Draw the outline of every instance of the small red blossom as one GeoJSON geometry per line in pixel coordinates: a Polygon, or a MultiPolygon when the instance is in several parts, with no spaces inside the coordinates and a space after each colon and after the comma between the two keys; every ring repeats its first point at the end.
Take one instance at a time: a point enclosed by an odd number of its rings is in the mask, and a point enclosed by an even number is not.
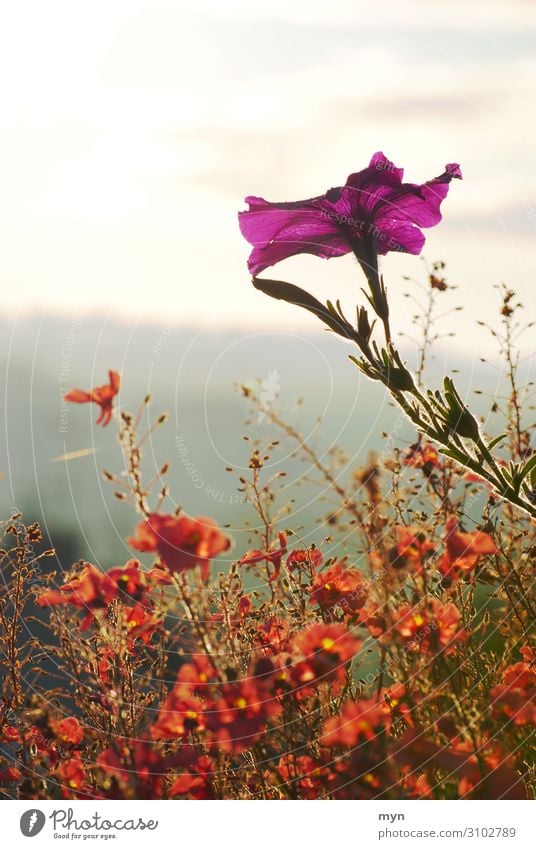
{"type": "Polygon", "coordinates": [[[204,517],[191,518],[185,515],[176,516],[153,513],[148,519],[141,522],[137,527],[136,536],[128,538],[128,545],[141,552],[152,552],[158,555],[162,564],[172,573],[181,573],[200,565],[203,581],[207,580],[211,560],[229,548],[231,543],[229,538],[223,534],[212,519],[204,517]]]}
{"type": "Polygon", "coordinates": [[[123,593],[131,599],[135,601],[141,601],[147,591],[150,587],[152,582],[150,573],[142,571],[139,561],[132,559],[126,563],[124,567],[117,567],[110,569],[107,573],[107,577],[117,588],[120,595],[123,593]]]}
{"type": "Polygon", "coordinates": [[[490,692],[493,703],[493,715],[508,718],[517,726],[536,725],[536,670],[532,664],[533,654],[530,646],[525,646],[521,649],[523,656],[529,658],[529,662],[524,661],[508,666],[502,675],[502,683],[493,688],[490,692]]]}
{"type": "Polygon", "coordinates": [[[200,656],[195,658],[191,663],[184,664],[179,671],[176,683],[162,704],[156,721],[151,728],[151,735],[153,739],[175,739],[183,736],[191,732],[203,732],[206,727],[204,712],[210,698],[209,686],[217,680],[215,669],[208,658],[200,656]]]}
{"type": "Polygon", "coordinates": [[[85,628],[89,626],[95,611],[106,608],[117,595],[117,587],[107,574],[101,572],[91,564],[87,563],[79,574],[70,581],[62,586],[57,590],[48,590],[36,597],[36,603],[40,606],[54,606],[68,604],[88,611],[81,627],[85,628]]]}
{"type": "Polygon", "coordinates": [[[411,467],[422,469],[425,476],[428,477],[441,465],[438,452],[434,446],[430,443],[424,442],[418,442],[410,446],[403,460],[404,465],[411,467]]]}
{"type": "Polygon", "coordinates": [[[332,610],[337,607],[341,608],[345,613],[351,614],[360,609],[365,603],[368,592],[368,584],[358,570],[345,568],[345,561],[338,561],[325,571],[316,575],[310,589],[310,604],[316,604],[325,611],[332,610]]]}
{"type": "Polygon", "coordinates": [[[208,799],[216,799],[213,780],[216,770],[214,762],[207,755],[199,754],[193,747],[183,746],[178,753],[169,758],[168,762],[172,769],[169,778],[172,782],[168,792],[169,798],[208,799]],[[177,769],[181,769],[180,773],[175,773],[177,769]]]}
{"type": "Polygon", "coordinates": [[[86,772],[85,767],[79,755],[75,752],[68,760],[61,761],[55,773],[62,783],[62,794],[65,799],[82,797],[86,794],[88,787],[86,772]]]}
{"type": "Polygon", "coordinates": [[[482,531],[468,532],[460,532],[456,517],[451,517],[446,524],[445,542],[446,550],[439,562],[439,569],[444,578],[452,580],[461,572],[466,572],[475,568],[481,556],[497,553],[497,547],[490,535],[482,531]]]}
{"type": "Polygon", "coordinates": [[[320,623],[311,626],[294,637],[291,644],[291,653],[296,660],[292,672],[293,681],[300,685],[308,685],[318,679],[326,680],[344,676],[346,665],[357,653],[361,645],[361,641],[350,633],[343,624],[324,624],[320,623]]]}
{"type": "Polygon", "coordinates": [[[2,727],[1,735],[0,739],[6,742],[14,742],[19,743],[23,741],[23,736],[19,730],[15,727],[11,725],[6,725],[2,727]]]}
{"type": "Polygon", "coordinates": [[[128,632],[130,645],[138,636],[148,646],[153,635],[156,631],[160,624],[160,617],[154,614],[152,608],[145,606],[139,602],[132,607],[124,607],[123,612],[124,619],[128,632]]]}
{"type": "Polygon", "coordinates": [[[315,548],[307,549],[295,549],[288,554],[286,561],[288,571],[309,569],[313,575],[322,564],[323,560],[323,556],[320,550],[315,548]]]}
{"type": "Polygon", "coordinates": [[[268,581],[275,581],[279,576],[283,557],[287,554],[287,535],[283,532],[279,532],[278,537],[278,543],[274,544],[268,551],[263,551],[259,549],[253,549],[249,551],[241,558],[240,563],[247,566],[263,561],[270,563],[274,566],[274,571],[268,581]]]}
{"type": "Polygon", "coordinates": [[[449,654],[456,650],[456,643],[466,639],[466,634],[460,627],[461,615],[454,603],[444,604],[437,599],[431,598],[426,604],[415,607],[408,605],[402,607],[395,611],[393,627],[395,634],[410,651],[420,651],[424,653],[435,653],[439,651],[449,654]]]}
{"type": "Polygon", "coordinates": [[[403,568],[407,567],[412,570],[420,573],[429,556],[435,549],[435,545],[428,540],[424,532],[419,527],[396,525],[395,530],[396,543],[389,553],[389,564],[395,568],[403,568]]]}
{"type": "Polygon", "coordinates": [[[285,652],[288,648],[290,636],[290,626],[289,621],[275,617],[269,617],[266,621],[258,625],[256,633],[256,638],[262,647],[265,654],[277,654],[281,652],[285,652]]]}
{"type": "Polygon", "coordinates": [[[23,776],[22,772],[16,767],[11,766],[0,770],[0,783],[18,782],[23,776]]]}
{"type": "Polygon", "coordinates": [[[63,745],[67,744],[78,745],[82,740],[84,736],[84,731],[75,717],[67,717],[61,720],[52,722],[51,726],[58,741],[63,745]]]}
{"type": "Polygon", "coordinates": [[[409,767],[412,771],[429,770],[443,770],[449,779],[456,778],[459,782],[459,792],[461,796],[473,796],[473,788],[478,788],[478,798],[491,799],[526,799],[526,792],[521,777],[512,767],[510,760],[503,752],[498,756],[498,748],[493,746],[487,747],[482,744],[478,746],[478,759],[471,745],[465,743],[443,746],[426,738],[422,730],[413,727],[391,745],[391,758],[405,770],[409,767]],[[482,776],[482,766],[486,771],[482,776]]]}
{"type": "Polygon", "coordinates": [[[268,721],[281,713],[281,703],[269,694],[268,681],[249,677],[242,680],[221,685],[212,703],[211,710],[206,712],[206,722],[212,738],[218,747],[229,753],[237,754],[243,751],[260,738],[264,732],[268,721]]]}
{"type": "Polygon", "coordinates": [[[96,423],[105,427],[110,423],[112,416],[113,404],[113,400],[118,393],[120,388],[120,375],[117,371],[109,370],[109,383],[95,388],[89,391],[85,391],[78,389],[74,389],[65,394],[64,400],[73,403],[95,403],[102,409],[96,423]]]}
{"type": "Polygon", "coordinates": [[[286,798],[298,798],[306,800],[316,800],[325,793],[326,785],[326,778],[328,771],[321,761],[316,760],[307,755],[298,755],[290,753],[281,757],[275,769],[277,779],[270,770],[265,773],[265,777],[268,783],[279,787],[282,782],[286,787],[287,791],[286,798]]]}
{"type": "Polygon", "coordinates": [[[381,702],[372,700],[350,701],[345,702],[337,716],[329,718],[325,724],[322,743],[329,747],[339,746],[346,747],[356,746],[360,741],[372,741],[385,731],[386,717],[386,712],[381,702]]]}
{"type": "Polygon", "coordinates": [[[165,762],[160,753],[155,749],[151,743],[144,740],[135,741],[133,745],[128,741],[117,739],[116,749],[106,748],[98,757],[96,762],[106,776],[102,784],[104,790],[109,791],[113,785],[111,779],[115,780],[117,792],[113,792],[113,798],[120,794],[122,798],[132,798],[157,799],[162,797],[165,762]]]}

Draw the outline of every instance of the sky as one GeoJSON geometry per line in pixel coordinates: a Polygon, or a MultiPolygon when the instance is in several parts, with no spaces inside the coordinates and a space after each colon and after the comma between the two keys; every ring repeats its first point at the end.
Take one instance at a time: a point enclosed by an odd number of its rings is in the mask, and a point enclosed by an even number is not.
{"type": "MultiPolygon", "coordinates": [[[[504,280],[517,289],[530,319],[536,317],[536,4],[527,0],[504,2],[365,2],[345,0],[255,3],[250,0],[198,0],[194,3],[159,0],[23,0],[3,6],[0,34],[0,74],[3,81],[0,114],[0,270],[4,315],[38,311],[71,315],[96,312],[124,319],[206,326],[315,328],[314,319],[283,304],[270,302],[251,288],[245,263],[250,249],[238,233],[236,214],[248,193],[274,200],[292,200],[319,194],[365,166],[378,149],[406,169],[406,178],[419,183],[441,173],[446,162],[461,162],[465,180],[454,183],[443,206],[444,222],[427,232],[426,259],[445,259],[465,313],[457,319],[462,344],[479,345],[474,319],[493,320],[497,308],[493,285],[504,280]]],[[[352,257],[325,261],[305,255],[284,261],[274,275],[310,288],[318,297],[340,297],[348,309],[360,298],[361,275],[352,257]]],[[[393,301],[395,323],[408,324],[410,306],[402,297],[401,275],[423,275],[422,262],[406,255],[389,255],[382,265],[393,301]]]]}

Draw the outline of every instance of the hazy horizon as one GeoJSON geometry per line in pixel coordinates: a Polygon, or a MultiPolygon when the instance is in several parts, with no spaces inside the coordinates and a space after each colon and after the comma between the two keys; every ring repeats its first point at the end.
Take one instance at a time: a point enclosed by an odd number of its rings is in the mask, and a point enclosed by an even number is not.
{"type": "MultiPolygon", "coordinates": [[[[246,265],[249,248],[239,234],[235,215],[250,192],[274,200],[306,198],[344,181],[348,173],[362,168],[378,148],[406,169],[407,180],[422,181],[441,173],[446,162],[460,161],[465,179],[451,188],[440,226],[427,231],[427,260],[445,259],[467,312],[459,318],[460,344],[478,347],[484,338],[474,327],[475,318],[491,320],[496,310],[491,287],[502,280],[517,289],[530,317],[535,315],[536,169],[530,143],[535,125],[536,7],[529,2],[424,4],[413,1],[402,10],[389,0],[378,10],[365,3],[336,0],[330,4],[277,2],[260,7],[236,0],[223,6],[212,0],[191,5],[179,0],[109,0],[88,6],[60,0],[45,4],[26,0],[4,10],[0,62],[6,81],[0,124],[0,225],[3,236],[0,262],[5,316],[40,310],[63,315],[98,312],[135,323],[139,318],[204,326],[312,329],[312,320],[285,305],[270,303],[250,286],[246,265]]],[[[304,255],[282,263],[273,274],[311,288],[320,298],[339,296],[349,309],[359,297],[362,276],[351,257],[326,262],[304,255]]],[[[400,294],[400,275],[421,275],[419,258],[389,255],[383,263],[399,328],[407,323],[408,309],[400,294]]]]}

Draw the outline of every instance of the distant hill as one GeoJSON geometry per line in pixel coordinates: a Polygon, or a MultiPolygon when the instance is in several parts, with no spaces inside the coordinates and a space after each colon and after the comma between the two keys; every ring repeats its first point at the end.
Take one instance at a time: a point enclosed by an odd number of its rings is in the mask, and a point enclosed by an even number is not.
{"type": "MultiPolygon", "coordinates": [[[[124,561],[130,554],[123,540],[136,521],[133,511],[113,498],[113,487],[101,479],[101,468],[121,471],[121,455],[113,424],[105,430],[95,426],[96,409],[90,405],[62,407],[62,393],[74,386],[85,388],[106,382],[109,367],[122,372],[121,405],[133,411],[147,392],[153,394],[152,416],[166,410],[170,415],[168,425],[157,430],[145,446],[147,464],[155,470],[167,459],[172,463],[169,481],[174,498],[187,512],[207,515],[231,524],[238,553],[247,547],[248,532],[243,529],[247,518],[255,519],[249,507],[239,502],[236,478],[224,468],[247,465],[248,446],[240,436],[247,433],[252,439],[279,437],[273,427],[256,416],[247,427],[248,403],[232,386],[261,379],[267,401],[274,395],[278,406],[291,421],[297,422],[322,453],[335,443],[344,446],[354,466],[364,459],[368,450],[383,448],[382,431],[401,441],[412,439],[414,433],[400,414],[388,402],[384,389],[361,378],[346,356],[352,348],[328,333],[209,331],[166,325],[130,325],[97,318],[46,317],[0,322],[0,364],[5,403],[4,431],[0,447],[0,506],[4,515],[14,506],[43,523],[66,568],[74,558],[85,557],[105,567],[124,561]],[[57,458],[86,449],[90,451],[66,462],[57,458]],[[296,411],[297,399],[304,401],[296,411]]],[[[287,444],[274,453],[274,470],[288,470],[285,498],[296,498],[290,524],[314,529],[314,520],[328,510],[310,485],[297,485],[308,468],[288,455],[287,444]]],[[[496,373],[487,376],[481,365],[451,359],[449,363],[465,372],[465,378],[493,392],[496,373]]]]}

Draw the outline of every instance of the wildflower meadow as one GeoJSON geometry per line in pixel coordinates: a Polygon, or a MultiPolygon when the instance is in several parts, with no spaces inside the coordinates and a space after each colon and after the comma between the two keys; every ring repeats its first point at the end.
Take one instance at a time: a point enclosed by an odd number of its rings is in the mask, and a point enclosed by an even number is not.
{"type": "Polygon", "coordinates": [[[421,254],[426,231],[448,214],[449,193],[472,190],[458,163],[447,164],[438,176],[421,184],[405,182],[403,171],[379,151],[343,184],[306,200],[273,202],[249,195],[235,232],[251,245],[248,268],[234,286],[256,287],[260,310],[267,297],[281,301],[281,310],[304,310],[339,342],[338,354],[359,381],[375,381],[412,430],[411,445],[384,434],[385,451],[361,455],[358,464],[347,465],[335,446],[327,458],[276,403],[267,403],[261,387],[242,386],[245,408],[263,420],[263,436],[248,436],[248,471],[228,467],[228,476],[252,516],[248,551],[234,555],[232,504],[226,524],[205,515],[192,515],[183,493],[169,491],[170,463],[156,464],[150,449],[154,430],[168,427],[165,409],[153,412],[149,395],[130,411],[121,403],[122,379],[114,361],[98,387],[70,388],[64,395],[73,429],[80,405],[93,404],[116,462],[101,468],[104,484],[114,490],[116,510],[131,513],[130,560],[101,567],[79,559],[64,573],[31,516],[7,515],[2,522],[0,608],[2,691],[0,702],[0,788],[4,799],[61,800],[518,800],[535,798],[536,778],[533,743],[536,708],[534,553],[536,549],[536,468],[530,386],[520,378],[517,342],[526,322],[516,294],[506,285],[499,290],[494,338],[501,356],[506,395],[489,400],[494,416],[473,410],[448,362],[438,384],[427,382],[436,308],[451,285],[445,257],[427,266],[414,365],[408,365],[389,293],[402,283],[384,278],[380,261],[389,252],[421,254]],[[284,471],[272,472],[270,461],[283,439],[291,443],[296,457],[305,459],[328,502],[322,523],[303,528],[296,505],[280,504],[284,471]],[[272,278],[280,261],[304,252],[324,260],[325,300],[318,300],[304,285],[272,278]],[[355,306],[344,308],[329,278],[332,261],[346,254],[354,255],[355,306]]]}

